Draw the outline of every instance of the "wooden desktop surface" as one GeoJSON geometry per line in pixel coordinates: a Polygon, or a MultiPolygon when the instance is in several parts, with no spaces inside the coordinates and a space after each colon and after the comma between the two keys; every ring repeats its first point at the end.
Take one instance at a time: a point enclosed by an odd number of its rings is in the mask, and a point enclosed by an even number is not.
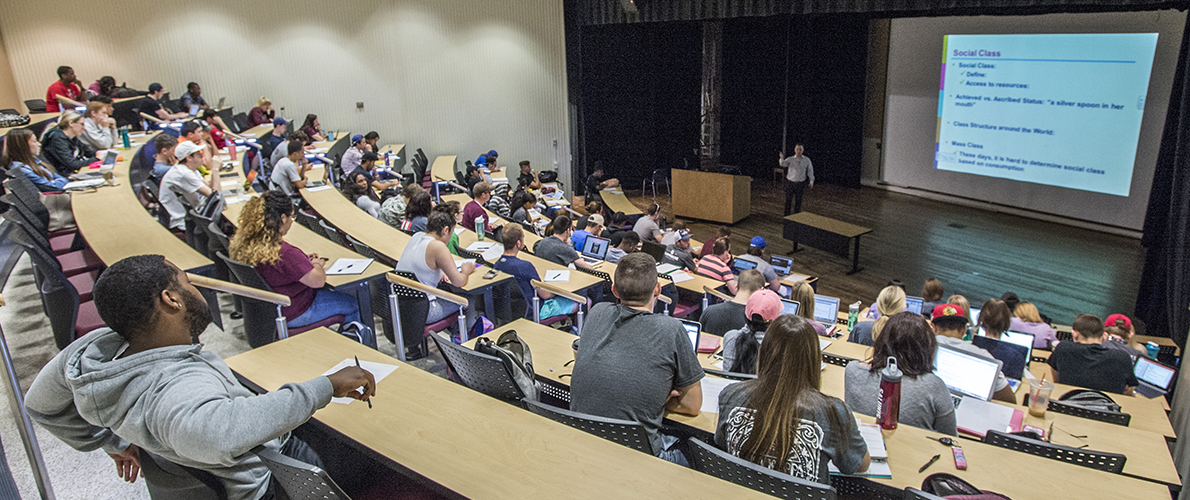
{"type": "Polygon", "coordinates": [[[227,359],[227,363],[233,370],[266,390],[275,390],[285,383],[314,378],[341,361],[356,356],[361,360],[395,365],[400,367],[378,384],[372,408],[357,400],[348,405],[332,403],[314,414],[314,418],[379,455],[470,499],[568,498],[678,498],[696,490],[700,496],[719,498],[769,498],[762,494],[659,459],[569,427],[426,372],[351,341],[322,327],[227,359]]]}
{"type": "MultiPolygon", "coordinates": [[[[551,282],[551,284],[571,292],[577,292],[598,284],[602,281],[600,278],[574,270],[569,269],[565,266],[538,257],[529,252],[531,247],[518,253],[518,258],[528,262],[534,266],[540,276],[544,278],[546,271],[569,270],[569,279],[565,282],[551,282]]],[[[477,233],[464,229],[459,235],[459,245],[464,248],[477,241],[477,233]]],[[[526,231],[526,245],[528,246],[528,235],[526,231]]]]}
{"type": "Polygon", "coordinates": [[[121,158],[112,168],[117,186],[105,186],[93,191],[74,192],[71,196],[71,203],[77,226],[90,247],[103,262],[109,265],[130,256],[146,254],[160,254],[183,270],[192,270],[212,265],[212,261],[195,250],[165,227],[144,208],[133,189],[129,174],[131,160],[139,150],[152,136],[132,137],[134,143],[131,149],[118,149],[121,158]]]}
{"type": "Polygon", "coordinates": [[[622,186],[619,188],[614,188],[604,189],[600,191],[600,197],[611,212],[622,212],[629,216],[638,215],[644,215],[643,211],[630,202],[624,194],[622,186]]]}
{"type": "Polygon", "coordinates": [[[785,217],[786,220],[816,228],[848,238],[852,238],[872,232],[872,229],[829,218],[808,212],[800,212],[785,217]]]}
{"type": "Polygon", "coordinates": [[[444,155],[435,158],[431,166],[431,176],[434,181],[456,181],[455,174],[457,162],[457,155],[444,155]]]}

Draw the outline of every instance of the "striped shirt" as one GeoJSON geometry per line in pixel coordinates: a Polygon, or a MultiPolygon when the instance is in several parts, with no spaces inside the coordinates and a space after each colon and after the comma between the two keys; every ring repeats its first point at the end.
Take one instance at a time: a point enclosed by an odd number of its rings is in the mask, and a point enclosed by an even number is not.
{"type": "Polygon", "coordinates": [[[703,276],[720,281],[726,282],[735,278],[730,267],[713,255],[709,255],[700,259],[697,270],[697,274],[703,276]]]}

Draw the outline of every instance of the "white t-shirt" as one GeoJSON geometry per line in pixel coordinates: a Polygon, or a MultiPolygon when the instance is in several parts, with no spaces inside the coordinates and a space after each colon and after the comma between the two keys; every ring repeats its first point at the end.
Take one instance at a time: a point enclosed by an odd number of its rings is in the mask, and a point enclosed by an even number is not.
{"type": "Polygon", "coordinates": [[[196,207],[199,202],[198,189],[204,184],[201,174],[180,163],[170,168],[162,180],[160,186],[160,201],[170,216],[169,228],[183,228],[186,209],[180,200],[179,196],[185,199],[192,207],[196,207]]]}
{"type": "Polygon", "coordinates": [[[287,156],[276,163],[271,176],[271,181],[274,187],[281,190],[287,195],[291,195],[295,192],[293,182],[300,181],[301,177],[297,170],[297,166],[287,156]]]}

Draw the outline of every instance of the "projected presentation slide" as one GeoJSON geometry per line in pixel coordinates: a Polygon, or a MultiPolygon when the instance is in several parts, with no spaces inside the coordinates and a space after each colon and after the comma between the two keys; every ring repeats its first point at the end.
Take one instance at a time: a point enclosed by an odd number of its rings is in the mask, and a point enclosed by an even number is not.
{"type": "Polygon", "coordinates": [[[1139,134],[1158,35],[1154,33],[1121,34],[971,35],[945,35],[944,39],[934,168],[1122,196],[1129,194],[1139,134]]]}

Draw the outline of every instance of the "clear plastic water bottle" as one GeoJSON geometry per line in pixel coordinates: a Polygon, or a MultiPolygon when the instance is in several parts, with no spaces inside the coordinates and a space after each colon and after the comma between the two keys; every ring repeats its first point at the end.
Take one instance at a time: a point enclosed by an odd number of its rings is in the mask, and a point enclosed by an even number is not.
{"type": "Polygon", "coordinates": [[[881,378],[877,411],[877,423],[884,429],[889,430],[896,429],[898,423],[902,373],[897,365],[896,358],[889,356],[885,367],[880,372],[881,378]]]}
{"type": "Polygon", "coordinates": [[[849,306],[847,327],[849,332],[853,329],[858,320],[859,311],[861,302],[857,301],[849,306]]]}
{"type": "Polygon", "coordinates": [[[477,217],[475,220],[475,230],[477,234],[477,241],[483,241],[485,237],[485,232],[484,221],[483,217],[477,217]]]}

